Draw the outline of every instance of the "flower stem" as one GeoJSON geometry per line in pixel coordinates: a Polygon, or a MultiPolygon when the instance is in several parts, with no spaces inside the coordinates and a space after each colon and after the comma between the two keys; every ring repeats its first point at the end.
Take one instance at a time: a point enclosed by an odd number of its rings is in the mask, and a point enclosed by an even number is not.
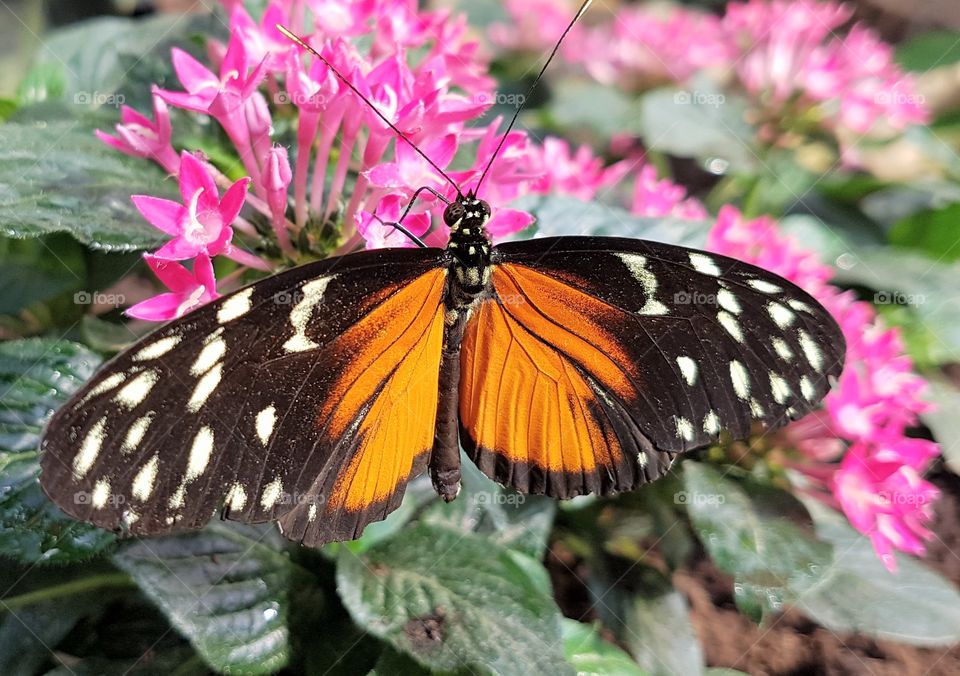
{"type": "Polygon", "coordinates": [[[58,600],[67,595],[86,593],[94,590],[113,587],[118,588],[134,587],[135,583],[129,576],[123,573],[106,573],[60,584],[0,600],[0,608],[7,611],[14,611],[20,608],[49,600],[58,600]]]}

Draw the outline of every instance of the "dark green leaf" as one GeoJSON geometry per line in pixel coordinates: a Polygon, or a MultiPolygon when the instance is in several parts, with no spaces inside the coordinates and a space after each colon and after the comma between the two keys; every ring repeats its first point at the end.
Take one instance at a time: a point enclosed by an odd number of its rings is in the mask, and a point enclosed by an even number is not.
{"type": "Polygon", "coordinates": [[[339,593],[356,623],[433,670],[449,670],[465,668],[498,674],[570,673],[563,659],[560,614],[547,588],[544,569],[532,559],[475,535],[466,535],[434,525],[418,524],[358,555],[343,548],[338,563],[337,577],[339,593]]]}
{"type": "Polygon", "coordinates": [[[693,221],[671,218],[656,218],[638,217],[618,207],[612,207],[596,201],[586,202],[573,197],[560,195],[550,196],[529,195],[514,201],[510,207],[530,212],[538,221],[524,233],[529,236],[544,237],[575,235],[609,236],[639,238],[698,248],[703,248],[711,224],[705,221],[693,221]]]}
{"type": "Polygon", "coordinates": [[[790,520],[767,514],[758,508],[744,490],[713,467],[700,462],[685,462],[682,467],[686,492],[681,496],[696,530],[716,565],[735,576],[735,593],[738,607],[758,620],[770,614],[782,611],[786,604],[793,603],[821,579],[823,572],[833,559],[830,545],[819,542],[790,520]]]}
{"type": "Polygon", "coordinates": [[[44,301],[66,292],[79,290],[83,287],[86,273],[83,247],[67,235],[53,235],[48,237],[25,240],[0,239],[0,314],[14,314],[34,303],[44,301]]]}
{"type": "Polygon", "coordinates": [[[918,250],[926,254],[936,261],[949,263],[960,259],[960,242],[958,242],[958,224],[960,224],[960,203],[955,203],[940,209],[922,211],[895,223],[889,234],[890,242],[899,247],[918,250]]]}
{"type": "Polygon", "coordinates": [[[549,110],[553,123],[563,130],[589,130],[599,145],[606,145],[615,135],[622,134],[636,136],[642,134],[641,117],[641,105],[639,100],[620,92],[617,88],[595,82],[565,78],[556,83],[552,88],[553,97],[549,105],[549,110]]]}
{"type": "Polygon", "coordinates": [[[853,530],[843,516],[811,500],[807,505],[815,520],[818,536],[833,544],[836,555],[835,561],[820,572],[820,581],[800,598],[798,607],[818,623],[836,632],[853,632],[910,644],[928,646],[947,646],[960,642],[960,594],[953,584],[921,563],[907,556],[897,555],[898,572],[894,574],[886,570],[875,553],[869,539],[853,530]]]}
{"type": "Polygon", "coordinates": [[[567,660],[574,668],[578,674],[615,674],[623,676],[642,676],[647,674],[630,656],[619,648],[604,640],[600,635],[597,627],[588,624],[565,618],[562,622],[565,655],[567,660]]]}
{"type": "Polygon", "coordinates": [[[147,161],[128,157],[108,147],[93,136],[93,129],[81,120],[0,124],[0,234],[15,238],[34,237],[55,232],[68,232],[85,244],[105,250],[129,250],[153,248],[168,238],[144,220],[129,199],[133,193],[175,198],[175,185],[165,180],[162,170],[147,161]]]}
{"type": "Polygon", "coordinates": [[[254,528],[216,522],[203,531],[178,536],[132,542],[114,554],[113,561],[131,576],[142,590],[164,613],[175,628],[188,639],[213,669],[236,674],[268,674],[282,668],[289,660],[289,639],[287,625],[289,591],[304,583],[303,574],[281,550],[282,542],[273,528],[254,528]]]}
{"type": "Polygon", "coordinates": [[[929,31],[921,34],[905,42],[898,47],[896,53],[896,60],[904,69],[924,73],[934,68],[951,65],[960,61],[960,33],[952,31],[929,31]]]}
{"type": "Polygon", "coordinates": [[[3,612],[0,616],[0,672],[7,676],[32,676],[44,665],[54,661],[53,649],[73,628],[86,613],[88,609],[78,603],[47,600],[13,612],[3,612]]]}
{"type": "Polygon", "coordinates": [[[113,535],[100,529],[74,521],[61,513],[42,493],[38,483],[39,467],[37,456],[40,433],[49,415],[90,377],[101,360],[98,356],[77,344],[44,340],[27,340],[0,343],[0,552],[25,562],[48,561],[66,562],[88,557],[101,551],[115,540],[113,535]]]}
{"type": "Polygon", "coordinates": [[[425,513],[422,520],[466,533],[477,533],[497,543],[523,552],[535,558],[543,557],[556,509],[556,501],[540,496],[529,496],[500,486],[482,474],[466,456],[462,456],[462,487],[457,499],[450,503],[436,501],[425,513]]]}

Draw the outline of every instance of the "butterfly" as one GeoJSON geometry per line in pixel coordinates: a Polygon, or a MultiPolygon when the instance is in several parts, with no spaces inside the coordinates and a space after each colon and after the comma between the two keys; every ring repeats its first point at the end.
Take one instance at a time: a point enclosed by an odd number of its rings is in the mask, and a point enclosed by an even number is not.
{"type": "Polygon", "coordinates": [[[815,299],[786,279],[731,258],[662,243],[611,237],[559,237],[493,244],[486,228],[492,209],[483,199],[459,190],[442,215],[450,231],[448,246],[362,251],[298,267],[253,283],[167,324],[111,360],[50,419],[42,438],[42,489],[72,517],[127,534],[152,535],[199,528],[215,516],[248,523],[277,521],[285,537],[309,546],[351,539],[398,507],[409,481],[428,472],[436,492],[447,502],[456,498],[460,486],[461,448],[487,477],[521,492],[562,498],[629,491],[664,476],[680,453],[714,443],[723,435],[746,439],[758,422],[772,430],[813,411],[842,369],[845,347],[839,325],[815,299]]]}

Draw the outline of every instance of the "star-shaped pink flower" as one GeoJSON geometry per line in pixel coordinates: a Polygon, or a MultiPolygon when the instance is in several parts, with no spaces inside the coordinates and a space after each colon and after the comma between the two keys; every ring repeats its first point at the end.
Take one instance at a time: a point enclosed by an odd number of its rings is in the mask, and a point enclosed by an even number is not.
{"type": "Polygon", "coordinates": [[[212,262],[209,256],[202,254],[195,259],[192,271],[178,263],[162,259],[148,254],[144,256],[147,264],[155,274],[171,291],[138,303],[125,311],[128,316],[150,321],[167,321],[181,316],[194,309],[219,297],[217,292],[212,262]]]}

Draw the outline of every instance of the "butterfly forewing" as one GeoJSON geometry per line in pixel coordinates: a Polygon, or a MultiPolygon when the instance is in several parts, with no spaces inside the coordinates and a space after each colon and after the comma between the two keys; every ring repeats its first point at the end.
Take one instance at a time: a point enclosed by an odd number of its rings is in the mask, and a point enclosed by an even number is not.
{"type": "Polygon", "coordinates": [[[615,492],[656,478],[668,468],[673,454],[712,443],[724,431],[739,439],[749,436],[755,421],[773,429],[813,410],[843,366],[844,339],[835,321],[812,297],[784,279],[743,262],[674,246],[627,239],[570,237],[510,243],[497,247],[492,275],[494,293],[475,314],[475,325],[467,329],[462,356],[461,406],[462,436],[469,453],[489,476],[524,491],[565,497],[584,492],[615,492]],[[497,421],[504,411],[515,411],[516,421],[506,426],[497,421]],[[526,387],[516,386],[516,373],[525,373],[526,387]],[[616,436],[605,446],[599,441],[612,431],[616,436]]]}
{"type": "Polygon", "coordinates": [[[236,292],[168,324],[118,356],[53,416],[43,438],[42,485],[50,497],[69,514],[105,527],[146,534],[200,527],[223,506],[228,518],[254,522],[287,517],[297,539],[317,542],[355,537],[368,521],[381,518],[397,503],[407,479],[420,470],[432,441],[440,347],[437,337],[437,317],[442,325],[442,293],[446,276],[441,249],[393,249],[359,254],[296,268],[236,292]],[[389,469],[369,466],[370,445],[392,444],[389,469]],[[415,390],[417,379],[434,382],[433,412],[427,394],[415,390]],[[411,391],[428,402],[410,415],[411,391]],[[338,480],[350,466],[358,486],[338,480]],[[320,518],[332,510],[338,518],[320,518]]]}

